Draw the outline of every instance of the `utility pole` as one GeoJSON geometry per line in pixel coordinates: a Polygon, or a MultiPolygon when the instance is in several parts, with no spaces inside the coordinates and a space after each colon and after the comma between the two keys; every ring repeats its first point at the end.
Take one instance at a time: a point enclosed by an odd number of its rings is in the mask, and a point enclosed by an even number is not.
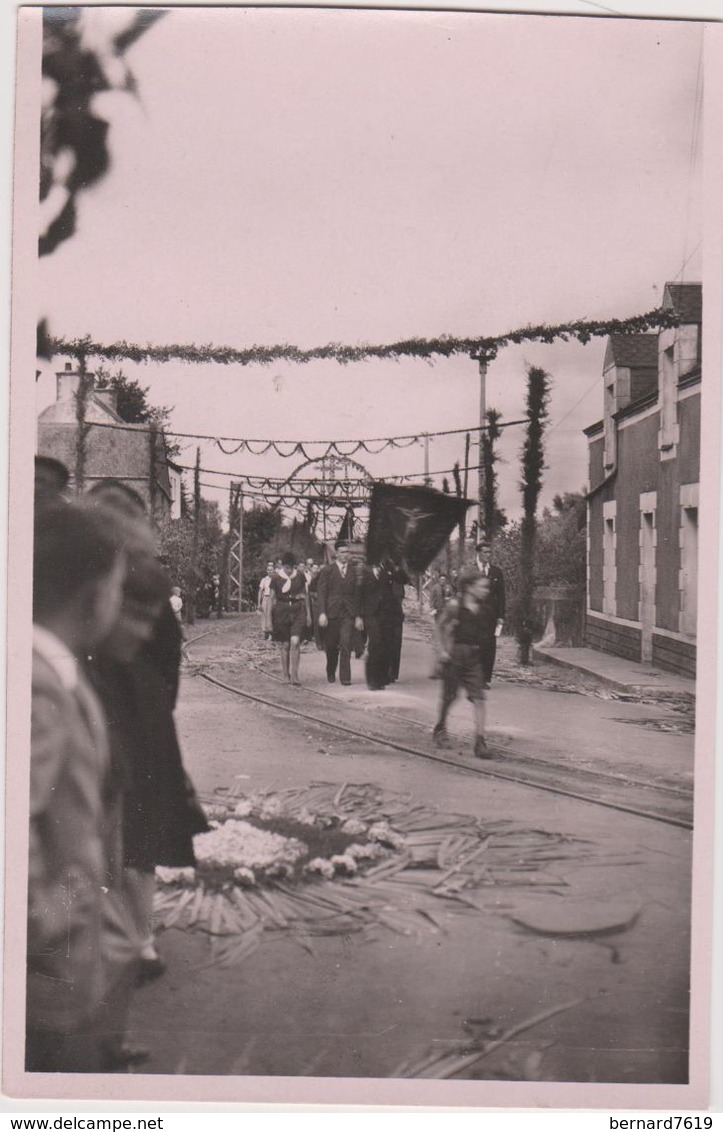
{"type": "MultiPolygon", "coordinates": [[[[469,472],[469,461],[471,441],[471,435],[467,431],[465,439],[464,474],[462,495],[465,500],[468,496],[469,472]]],[[[460,530],[462,534],[460,549],[460,560],[459,564],[461,569],[466,549],[467,527],[466,515],[464,516],[460,525],[460,530]]]]}
{"type": "Polygon", "coordinates": [[[187,608],[188,615],[187,619],[189,624],[195,624],[197,599],[199,565],[198,567],[200,538],[201,510],[200,465],[200,447],[197,447],[194,471],[194,510],[190,570],[190,597],[187,608]]]}
{"type": "Polygon", "coordinates": [[[464,472],[463,487],[463,495],[465,499],[467,497],[469,482],[469,458],[471,442],[471,437],[469,432],[466,433],[465,444],[464,472]]]}
{"type": "Polygon", "coordinates": [[[487,355],[480,354],[476,356],[479,367],[480,391],[479,416],[478,505],[478,538],[484,533],[484,501],[486,484],[485,479],[484,456],[484,432],[486,425],[486,415],[487,411],[486,400],[487,363],[487,355]]]}
{"type": "Polygon", "coordinates": [[[238,537],[239,541],[238,558],[238,575],[239,579],[238,598],[238,610],[240,614],[243,610],[243,586],[244,576],[243,563],[244,507],[244,498],[243,491],[239,487],[238,506],[238,537]]]}

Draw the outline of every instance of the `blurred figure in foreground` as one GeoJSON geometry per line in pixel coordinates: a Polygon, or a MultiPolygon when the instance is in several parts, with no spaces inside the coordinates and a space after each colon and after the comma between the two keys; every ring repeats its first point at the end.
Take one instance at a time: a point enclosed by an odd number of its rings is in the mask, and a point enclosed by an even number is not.
{"type": "Polygon", "coordinates": [[[45,508],[35,531],[33,593],[33,639],[26,1038],[26,1070],[30,1072],[101,1072],[109,1068],[100,1034],[100,1013],[115,991],[115,975],[133,964],[138,942],[118,894],[122,885],[121,827],[108,802],[110,790],[110,756],[107,730],[100,705],[83,674],[79,659],[107,635],[119,615],[126,564],[115,526],[74,503],[45,508]]]}
{"type": "Polygon", "coordinates": [[[65,502],[65,494],[69,481],[69,472],[65,465],[52,457],[36,455],[34,462],[34,506],[36,511],[40,508],[52,504],[65,502]]]}
{"type": "MultiPolygon", "coordinates": [[[[184,768],[173,715],[178,690],[181,649],[180,628],[170,603],[171,589],[167,573],[155,556],[153,531],[138,499],[111,483],[106,491],[101,483],[91,493],[100,513],[109,511],[123,530],[127,564],[121,612],[112,631],[90,659],[89,672],[107,715],[114,774],[120,799],[124,840],[125,898],[140,937],[138,983],[160,976],[166,968],[156,949],[152,925],[155,866],[184,867],[194,865],[193,835],[209,828],[184,768]]],[[[109,1027],[109,1040],[118,1066],[144,1060],[148,1052],[125,1044],[125,1020],[130,1002],[130,988],[109,1027]]]]}
{"type": "Polygon", "coordinates": [[[490,582],[474,568],[460,574],[459,596],[448,601],[439,617],[438,627],[442,673],[442,695],[438,720],[432,733],[437,747],[448,747],[450,743],[446,727],[448,713],[461,688],[465,690],[474,710],[475,726],[474,755],[479,758],[489,757],[485,735],[486,719],[485,682],[480,641],[484,639],[494,621],[494,611],[490,598],[490,582]]]}

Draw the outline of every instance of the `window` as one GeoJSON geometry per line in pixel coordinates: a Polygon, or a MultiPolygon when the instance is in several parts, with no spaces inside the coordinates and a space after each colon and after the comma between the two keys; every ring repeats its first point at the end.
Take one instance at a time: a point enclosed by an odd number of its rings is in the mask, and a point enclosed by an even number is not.
{"type": "Polygon", "coordinates": [[[691,506],[682,506],[681,511],[680,550],[680,607],[679,626],[680,632],[688,636],[695,637],[697,628],[697,586],[698,564],[698,508],[691,506]]]}
{"type": "Polygon", "coordinates": [[[603,613],[615,616],[616,611],[616,560],[615,501],[604,503],[603,552],[603,613]]]}

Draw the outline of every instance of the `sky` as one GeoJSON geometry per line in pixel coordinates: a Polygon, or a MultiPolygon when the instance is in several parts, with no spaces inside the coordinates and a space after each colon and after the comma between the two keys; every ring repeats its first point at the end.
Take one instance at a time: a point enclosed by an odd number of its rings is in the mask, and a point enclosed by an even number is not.
{"type": "MultiPolygon", "coordinates": [[[[701,25],[692,22],[450,12],[198,8],[171,10],[127,54],[140,96],[102,95],[96,108],[110,120],[111,171],[80,199],[78,234],[41,262],[38,308],[55,334],[159,344],[203,342],[242,348],[257,344],[385,343],[409,337],[497,335],[530,324],[631,316],[659,306],[666,280],[700,280],[702,271],[700,175],[701,25]]],[[[172,364],[122,369],[149,387],[152,402],[172,406],[172,427],[182,432],[281,440],[379,437],[473,428],[479,419],[479,377],[474,360],[451,360],[230,367],[172,364]]],[[[586,442],[581,429],[601,418],[604,340],[589,344],[528,345],[502,350],[488,368],[487,403],[512,421],[523,415],[527,366],[542,365],[553,377],[542,503],[587,484],[586,442]]],[[[301,461],[242,453],[227,457],[213,444],[201,443],[202,467],[252,475],[288,476],[301,461]]],[[[510,427],[499,444],[499,503],[513,519],[519,514],[521,428],[510,427]]],[[[403,450],[358,457],[373,476],[423,472],[422,443],[403,450]]],[[[428,461],[433,474],[464,458],[464,435],[430,440],[428,461]]],[[[93,34],[101,36],[128,13],[95,8],[93,34]]],[[[53,367],[46,367],[38,386],[38,409],[54,399],[53,367]]],[[[192,464],[196,441],[185,441],[180,460],[192,464]]],[[[223,503],[225,492],[204,487],[204,494],[223,503]]],[[[203,474],[204,483],[227,483],[225,477],[203,474]]]]}

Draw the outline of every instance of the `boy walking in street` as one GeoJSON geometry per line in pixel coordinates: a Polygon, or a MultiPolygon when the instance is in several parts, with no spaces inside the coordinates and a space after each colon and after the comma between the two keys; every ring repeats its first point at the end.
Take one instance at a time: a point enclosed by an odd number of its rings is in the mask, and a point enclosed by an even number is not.
{"type": "Polygon", "coordinates": [[[442,695],[439,718],[433,732],[435,746],[446,747],[450,746],[446,725],[448,713],[462,687],[474,708],[475,725],[474,757],[489,758],[485,735],[486,714],[485,684],[480,643],[484,638],[495,615],[490,600],[490,581],[474,569],[463,571],[460,576],[458,597],[448,601],[437,622],[440,644],[440,657],[442,668],[442,695]]]}

